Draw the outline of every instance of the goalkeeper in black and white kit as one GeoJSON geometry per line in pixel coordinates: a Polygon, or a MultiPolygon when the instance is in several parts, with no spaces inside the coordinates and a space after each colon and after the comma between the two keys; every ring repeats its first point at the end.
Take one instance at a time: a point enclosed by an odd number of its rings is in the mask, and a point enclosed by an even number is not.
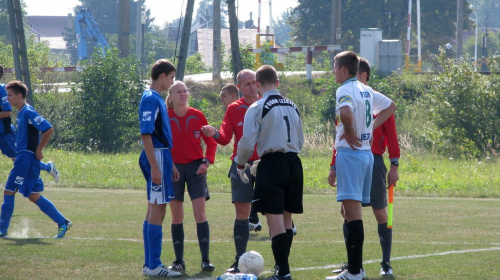
{"type": "Polygon", "coordinates": [[[267,280],[291,280],[290,268],[288,258],[293,238],[292,221],[292,213],[298,214],[303,213],[303,175],[302,164],[298,154],[303,146],[304,140],[302,124],[297,106],[290,100],[282,96],[277,89],[279,82],[276,70],[271,66],[265,65],[256,70],[256,86],[262,98],[251,105],[245,115],[244,122],[243,135],[238,144],[237,155],[235,159],[239,174],[243,181],[247,180],[245,170],[250,166],[246,163],[252,155],[257,142],[257,152],[261,160],[257,167],[253,205],[256,211],[261,212],[266,216],[272,241],[272,249],[276,265],[276,274],[267,280]]]}

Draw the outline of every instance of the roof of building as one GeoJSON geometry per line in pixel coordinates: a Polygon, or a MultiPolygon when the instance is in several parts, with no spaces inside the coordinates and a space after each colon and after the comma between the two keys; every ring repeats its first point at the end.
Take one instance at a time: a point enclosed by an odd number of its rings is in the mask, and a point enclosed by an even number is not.
{"type": "Polygon", "coordinates": [[[25,16],[26,24],[34,30],[38,34],[45,37],[61,37],[63,36],[62,32],[64,31],[64,27],[73,25],[72,21],[73,21],[72,17],[69,15],[67,16],[25,16]]]}

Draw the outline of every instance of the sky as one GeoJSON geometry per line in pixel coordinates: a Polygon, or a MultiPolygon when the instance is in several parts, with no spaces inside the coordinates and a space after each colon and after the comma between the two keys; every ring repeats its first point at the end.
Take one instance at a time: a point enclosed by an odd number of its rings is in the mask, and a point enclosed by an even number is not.
{"type": "MultiPolygon", "coordinates": [[[[27,13],[29,16],[42,15],[63,16],[73,12],[73,8],[80,3],[78,0],[24,0],[27,6],[27,13]]],[[[145,0],[145,5],[152,11],[152,17],[156,17],[154,24],[159,26],[163,26],[165,22],[175,19],[180,17],[181,13],[185,15],[185,8],[187,4],[187,0],[145,0]]],[[[249,13],[253,11],[253,17],[255,25],[257,25],[258,9],[258,4],[259,0],[236,0],[237,5],[239,4],[238,20],[245,21],[249,19],[249,13]]],[[[297,6],[297,0],[273,0],[272,5],[273,20],[276,20],[287,8],[297,6]]],[[[269,23],[269,0],[261,0],[261,28],[269,23]]],[[[195,14],[201,0],[195,0],[194,12],[195,14]]]]}

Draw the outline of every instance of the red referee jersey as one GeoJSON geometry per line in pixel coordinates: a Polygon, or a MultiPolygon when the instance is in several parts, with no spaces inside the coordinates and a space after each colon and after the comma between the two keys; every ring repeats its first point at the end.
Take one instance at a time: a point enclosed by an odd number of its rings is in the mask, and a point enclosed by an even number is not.
{"type": "MultiPolygon", "coordinates": [[[[383,155],[387,147],[389,154],[389,158],[392,159],[394,158],[399,159],[400,155],[400,148],[398,142],[397,133],[394,115],[391,115],[383,124],[373,131],[373,140],[371,148],[373,154],[379,155],[383,155]]],[[[334,149],[330,166],[334,165],[336,160],[336,150],[334,149]]],[[[376,118],[376,116],[373,117],[376,118]]]]}
{"type": "MultiPolygon", "coordinates": [[[[231,141],[234,132],[234,142],[233,153],[230,160],[233,160],[236,156],[238,143],[241,138],[243,134],[244,117],[246,112],[251,104],[247,103],[242,97],[236,101],[232,103],[228,106],[223,120],[221,126],[219,130],[219,137],[215,141],[219,144],[223,145],[227,145],[231,141]]],[[[255,147],[254,152],[249,161],[257,160],[259,158],[257,154],[255,147]]]]}
{"type": "Polygon", "coordinates": [[[180,117],[176,115],[173,109],[168,110],[168,114],[170,119],[170,124],[172,132],[173,144],[171,151],[174,163],[181,164],[186,164],[198,159],[207,158],[210,163],[214,163],[217,145],[213,138],[204,136],[201,132],[201,127],[208,124],[206,118],[202,112],[194,108],[188,107],[187,115],[180,117]],[[205,156],[203,155],[203,151],[201,143],[202,138],[206,146],[205,156]]]}

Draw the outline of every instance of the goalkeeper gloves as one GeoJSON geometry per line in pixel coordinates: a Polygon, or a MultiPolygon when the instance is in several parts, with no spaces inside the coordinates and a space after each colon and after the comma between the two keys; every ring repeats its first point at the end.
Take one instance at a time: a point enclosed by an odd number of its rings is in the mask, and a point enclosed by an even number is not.
{"type": "Polygon", "coordinates": [[[246,165],[237,165],[237,171],[239,176],[243,183],[249,183],[249,180],[245,172],[246,170],[246,169],[250,168],[250,165],[247,163],[244,164],[246,165]]]}

